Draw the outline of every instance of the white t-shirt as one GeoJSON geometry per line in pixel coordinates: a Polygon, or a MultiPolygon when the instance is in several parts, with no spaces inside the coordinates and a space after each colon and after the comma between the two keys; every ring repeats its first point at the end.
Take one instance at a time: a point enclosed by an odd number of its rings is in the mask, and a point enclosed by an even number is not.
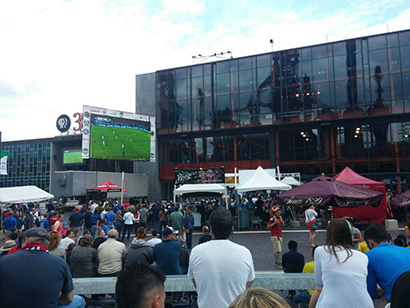
{"type": "Polygon", "coordinates": [[[75,241],[72,239],[68,237],[65,237],[65,238],[61,240],[59,246],[65,248],[63,249],[67,249],[70,244],[73,243],[75,244],[75,241]]]}
{"type": "Polygon", "coordinates": [[[254,266],[252,256],[249,250],[243,246],[234,243],[228,240],[212,240],[200,245],[195,246],[192,250],[189,261],[188,276],[195,280],[197,286],[198,300],[198,307],[201,308],[211,307],[216,308],[227,308],[237,296],[245,291],[247,281],[254,281],[255,275],[254,266]]]}
{"type": "Polygon", "coordinates": [[[162,242],[163,241],[159,238],[155,238],[148,240],[147,243],[148,244],[152,247],[153,247],[157,244],[162,242]]]}
{"type": "Polygon", "coordinates": [[[322,245],[316,249],[314,254],[315,266],[314,273],[316,285],[323,288],[317,303],[316,308],[326,307],[339,308],[352,307],[369,308],[373,308],[373,302],[367,291],[367,273],[368,259],[366,255],[356,250],[351,249],[352,255],[346,261],[347,253],[344,249],[338,248],[336,251],[339,258],[339,263],[335,256],[326,251],[322,245]]]}
{"type": "Polygon", "coordinates": [[[123,217],[124,223],[126,225],[133,225],[134,215],[130,212],[126,212],[123,217]]]}
{"type": "Polygon", "coordinates": [[[317,216],[318,215],[316,211],[312,209],[307,209],[305,212],[305,222],[307,223],[314,220],[317,216]]]}

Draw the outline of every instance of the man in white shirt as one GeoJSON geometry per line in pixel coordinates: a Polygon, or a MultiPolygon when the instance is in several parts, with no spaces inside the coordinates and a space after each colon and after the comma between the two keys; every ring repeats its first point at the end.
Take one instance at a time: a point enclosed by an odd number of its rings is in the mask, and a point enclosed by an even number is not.
{"type": "Polygon", "coordinates": [[[156,229],[152,230],[151,234],[152,238],[151,239],[147,241],[147,245],[148,244],[152,247],[153,247],[157,244],[162,242],[162,240],[161,239],[157,237],[158,233],[156,229]]]}
{"type": "Polygon", "coordinates": [[[124,214],[123,218],[123,222],[124,220],[122,235],[121,240],[123,241],[125,237],[126,232],[127,234],[127,238],[128,242],[130,239],[130,235],[132,227],[133,229],[134,220],[134,216],[130,210],[130,207],[128,207],[126,211],[128,211],[124,214]]]}
{"type": "Polygon", "coordinates": [[[74,233],[70,230],[67,230],[65,238],[61,240],[59,246],[64,247],[62,248],[67,249],[70,244],[75,244],[75,242],[73,238],[74,237],[74,233]]]}
{"type": "Polygon", "coordinates": [[[233,218],[229,210],[221,207],[214,210],[210,217],[210,221],[212,240],[200,245],[195,246],[192,250],[189,262],[188,275],[192,280],[197,290],[198,296],[198,304],[199,308],[209,307],[218,308],[227,308],[236,297],[250,287],[255,277],[254,265],[250,251],[246,248],[232,242],[228,239],[233,229],[233,218]]]}

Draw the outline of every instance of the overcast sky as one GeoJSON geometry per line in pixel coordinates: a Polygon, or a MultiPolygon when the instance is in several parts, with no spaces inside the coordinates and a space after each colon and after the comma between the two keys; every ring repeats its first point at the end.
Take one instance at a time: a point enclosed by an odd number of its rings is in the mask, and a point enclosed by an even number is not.
{"type": "Polygon", "coordinates": [[[274,49],[279,50],[321,43],[337,40],[387,32],[387,25],[390,32],[410,28],[410,0],[400,0],[296,1],[257,0],[158,0],[154,1],[130,0],[0,0],[0,129],[3,141],[52,137],[60,134],[56,128],[56,119],[61,114],[68,114],[73,121],[73,113],[82,112],[83,104],[125,111],[135,112],[135,75],[179,66],[192,65],[192,55],[199,54],[207,55],[217,52],[233,51],[233,56],[238,57],[271,51],[270,39],[274,39],[274,49]]]}

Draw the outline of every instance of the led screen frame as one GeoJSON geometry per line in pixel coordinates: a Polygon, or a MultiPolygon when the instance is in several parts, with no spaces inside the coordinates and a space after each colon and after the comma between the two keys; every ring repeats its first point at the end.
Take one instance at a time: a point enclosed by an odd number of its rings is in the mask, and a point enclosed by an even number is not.
{"type": "Polygon", "coordinates": [[[104,159],[129,160],[147,162],[155,162],[155,117],[148,116],[96,107],[83,106],[83,131],[82,154],[82,159],[104,159]]]}

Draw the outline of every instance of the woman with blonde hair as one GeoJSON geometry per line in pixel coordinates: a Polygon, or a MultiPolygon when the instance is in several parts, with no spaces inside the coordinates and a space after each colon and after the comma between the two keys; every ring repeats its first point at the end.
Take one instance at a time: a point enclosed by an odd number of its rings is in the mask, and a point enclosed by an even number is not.
{"type": "Polygon", "coordinates": [[[228,308],[256,308],[254,307],[261,308],[291,308],[284,299],[277,294],[269,290],[258,287],[254,288],[250,288],[238,296],[236,298],[231,304],[228,308]]]}
{"type": "Polygon", "coordinates": [[[309,308],[320,307],[318,308],[326,307],[339,308],[350,307],[373,308],[373,302],[367,290],[367,273],[368,259],[366,255],[354,249],[352,241],[352,235],[353,227],[349,221],[344,219],[334,219],[329,223],[326,234],[326,241],[324,246],[320,246],[315,250],[314,257],[315,262],[314,273],[315,281],[317,286],[312,296],[309,304],[309,308]]]}
{"type": "Polygon", "coordinates": [[[59,246],[61,239],[61,235],[56,231],[51,231],[49,234],[50,239],[48,249],[50,254],[63,258],[65,261],[66,259],[66,251],[63,247],[59,246]]]}

